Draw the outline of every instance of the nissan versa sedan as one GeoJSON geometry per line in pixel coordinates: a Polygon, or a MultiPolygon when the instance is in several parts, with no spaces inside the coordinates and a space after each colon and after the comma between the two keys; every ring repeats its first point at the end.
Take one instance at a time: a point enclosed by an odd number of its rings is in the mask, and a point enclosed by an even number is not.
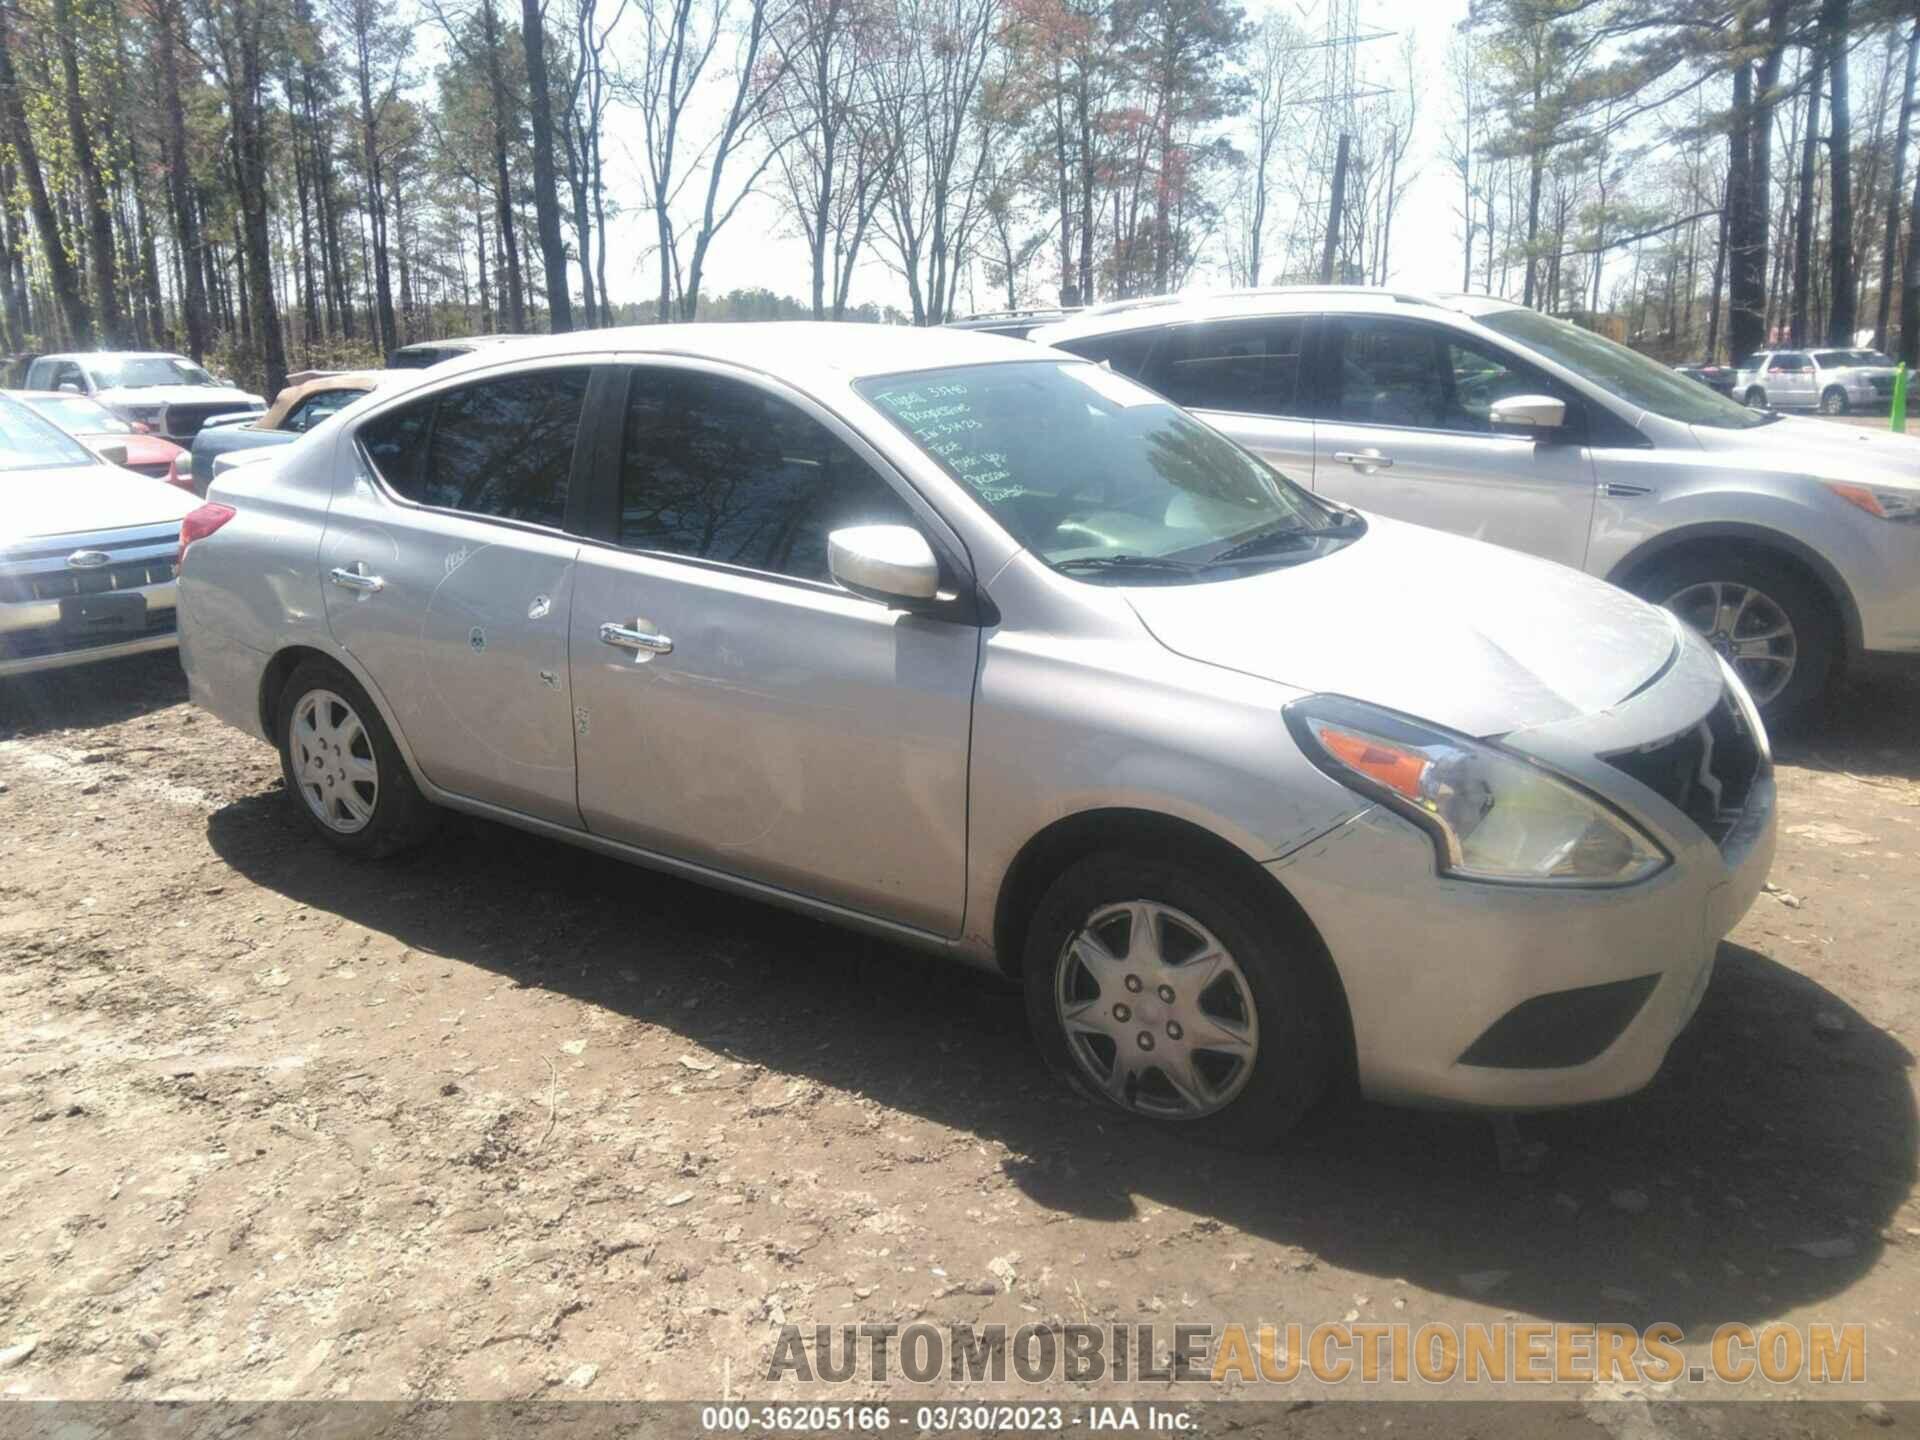
{"type": "Polygon", "coordinates": [[[744,324],[593,332],[491,349],[379,389],[262,464],[230,470],[182,525],[182,657],[198,704],[280,749],[289,802],[321,838],[349,854],[380,857],[421,839],[442,807],[500,821],[924,947],[1019,981],[1048,1061],[1100,1104],[1215,1139],[1255,1145],[1281,1134],[1346,1066],[1371,1096],[1513,1109],[1599,1100],[1645,1084],[1702,997],[1716,945],[1761,888],[1774,846],[1774,785],[1766,735],[1745,687],[1709,645],[1670,614],[1572,569],[1317,499],[1149,390],[1103,367],[1006,339],[935,330],[744,324]]]}
{"type": "Polygon", "coordinates": [[[1357,287],[1297,288],[1121,302],[1036,331],[1028,338],[1112,365],[1187,407],[1318,496],[1496,543],[1586,570],[1674,610],[1729,659],[1772,724],[1810,713],[1842,660],[1873,652],[1920,658],[1920,450],[1909,439],[1749,409],[1662,365],[1569,322],[1491,297],[1412,295],[1357,287]]]}

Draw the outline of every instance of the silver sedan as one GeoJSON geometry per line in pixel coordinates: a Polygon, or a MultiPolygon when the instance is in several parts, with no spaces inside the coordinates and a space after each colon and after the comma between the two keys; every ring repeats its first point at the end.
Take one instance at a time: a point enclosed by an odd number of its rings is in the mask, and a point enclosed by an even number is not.
{"type": "Polygon", "coordinates": [[[355,855],[383,856],[423,837],[442,808],[468,812],[911,943],[1019,981],[1046,1058],[1100,1104],[1230,1143],[1263,1143],[1287,1129],[1346,1066],[1379,1098],[1509,1107],[1597,1101],[1644,1085],[1701,999],[1717,944],[1760,890],[1774,846],[1774,784],[1765,733],[1743,685],[1708,645],[1669,614],[1574,570],[1316,499],[1159,396],[1101,366],[994,337],[854,326],[737,326],[599,332],[506,345],[381,390],[263,463],[228,472],[184,527],[181,651],[198,704],[280,749],[290,803],[323,841],[355,855]]]}

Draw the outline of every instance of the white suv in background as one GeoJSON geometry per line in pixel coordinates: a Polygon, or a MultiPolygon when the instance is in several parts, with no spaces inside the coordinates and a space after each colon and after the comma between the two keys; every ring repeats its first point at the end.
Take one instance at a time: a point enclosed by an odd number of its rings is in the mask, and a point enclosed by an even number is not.
{"type": "MultiPolygon", "coordinates": [[[[1359,508],[1516,548],[1588,571],[1674,610],[1730,660],[1770,719],[1782,720],[1820,697],[1841,658],[1870,651],[1920,654],[1920,451],[1910,440],[1750,409],[1599,335],[1511,303],[1486,297],[1417,295],[1330,286],[1121,302],[1033,332],[1031,339],[1107,363],[1175,400],[1313,491],[1359,508]]],[[[1419,603],[1445,610],[1444,589],[1419,603]]]]}
{"type": "Polygon", "coordinates": [[[1890,356],[1868,349],[1825,348],[1762,351],[1737,362],[1734,394],[1753,407],[1815,409],[1830,415],[1844,415],[1853,410],[1883,407],[1891,402],[1896,364],[1890,356]]]}
{"type": "Polygon", "coordinates": [[[204,424],[214,416],[265,411],[264,397],[230,386],[184,356],[166,352],[95,352],[40,356],[31,362],[24,389],[58,391],[89,396],[131,423],[181,445],[188,445],[204,424]]]}

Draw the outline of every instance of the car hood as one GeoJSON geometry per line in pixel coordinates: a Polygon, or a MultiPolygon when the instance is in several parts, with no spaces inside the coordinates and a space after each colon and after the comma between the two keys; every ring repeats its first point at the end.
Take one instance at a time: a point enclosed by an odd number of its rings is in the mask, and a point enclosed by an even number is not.
{"type": "Polygon", "coordinates": [[[1702,426],[1691,427],[1703,450],[1736,453],[1742,464],[1772,471],[1805,474],[1829,480],[1884,481],[1908,488],[1920,486],[1920,438],[1836,422],[1797,417],[1785,417],[1741,431],[1702,426]]]}
{"type": "Polygon", "coordinates": [[[1633,695],[1667,665],[1679,641],[1666,613],[1579,571],[1502,548],[1370,515],[1367,534],[1323,558],[1212,584],[1128,588],[1126,598],[1153,636],[1177,654],[1313,692],[1343,694],[1481,738],[1593,713],[1633,695]]]}
{"type": "Polygon", "coordinates": [[[99,402],[110,405],[223,404],[247,404],[266,408],[263,398],[231,387],[180,385],[176,386],[120,387],[102,389],[94,396],[99,402]]]}
{"type": "Polygon", "coordinates": [[[108,464],[89,467],[63,467],[0,473],[0,493],[7,497],[0,507],[0,547],[40,537],[176,523],[200,502],[180,489],[108,464]]]}

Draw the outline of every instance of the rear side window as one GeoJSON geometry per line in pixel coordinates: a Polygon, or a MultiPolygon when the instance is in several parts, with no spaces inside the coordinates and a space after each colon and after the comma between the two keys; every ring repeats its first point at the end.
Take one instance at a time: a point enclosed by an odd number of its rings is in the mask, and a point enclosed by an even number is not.
{"type": "Polygon", "coordinates": [[[1213,323],[1172,328],[1155,354],[1143,381],[1177,404],[1190,408],[1282,417],[1305,414],[1299,402],[1301,355],[1305,326],[1302,316],[1213,323]]]}
{"type": "Polygon", "coordinates": [[[1156,341],[1165,333],[1158,327],[1106,335],[1083,337],[1062,341],[1053,347],[1098,363],[1106,363],[1114,370],[1135,379],[1142,378],[1156,341]]]}
{"type": "Polygon", "coordinates": [[[624,434],[618,542],[627,547],[720,562],[789,577],[828,582],[827,535],[843,525],[915,523],[908,503],[856,453],[815,419],[780,398],[739,380],[689,371],[638,369],[633,374],[624,434]]]}
{"type": "Polygon", "coordinates": [[[586,367],[538,371],[461,387],[381,416],[361,428],[360,439],[381,478],[402,497],[417,503],[492,518],[504,518],[556,527],[563,525],[574,452],[590,371],[586,367]]]}
{"type": "Polygon", "coordinates": [[[1769,368],[1795,373],[1809,371],[1812,367],[1808,354],[1801,352],[1783,352],[1774,356],[1769,368]]]}

